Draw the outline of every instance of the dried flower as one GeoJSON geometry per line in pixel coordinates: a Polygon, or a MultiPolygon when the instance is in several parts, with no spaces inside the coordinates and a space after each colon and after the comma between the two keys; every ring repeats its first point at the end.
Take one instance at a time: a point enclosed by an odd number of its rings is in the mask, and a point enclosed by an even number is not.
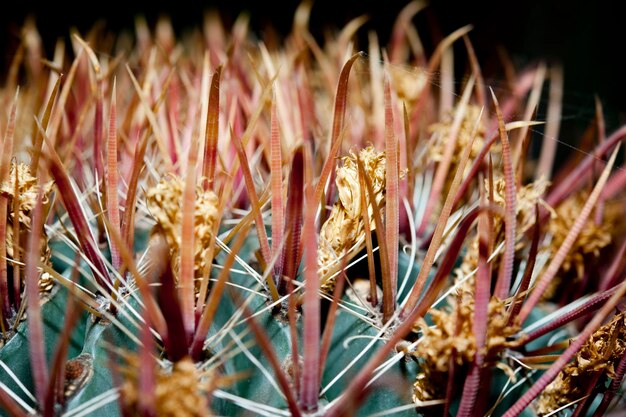
{"type": "MultiPolygon", "coordinates": [[[[535,223],[535,206],[539,204],[551,211],[553,210],[543,201],[542,197],[550,183],[543,176],[535,181],[520,187],[516,187],[516,218],[517,222],[516,235],[517,242],[528,242],[524,238],[524,234],[535,223]]],[[[456,271],[457,275],[460,277],[466,276],[476,269],[478,262],[478,237],[476,236],[471,242],[460,266],[456,271]]],[[[494,180],[493,202],[501,207],[505,206],[505,180],[501,177],[494,180]]],[[[498,216],[493,216],[493,231],[495,243],[501,241],[504,237],[504,226],[503,219],[498,216]]],[[[491,194],[489,181],[485,179],[485,194],[491,194]]],[[[495,266],[492,270],[498,270],[495,266]]],[[[520,249],[519,244],[517,249],[520,249]]]]}
{"type": "MultiPolygon", "coordinates": [[[[154,403],[157,417],[198,417],[211,415],[207,398],[207,394],[212,389],[210,377],[198,370],[191,359],[186,357],[172,365],[169,371],[161,369],[156,371],[156,376],[154,396],[154,403]]],[[[139,370],[128,372],[127,378],[122,386],[122,390],[129,415],[139,415],[138,405],[141,394],[139,391],[137,374],[139,370]]],[[[130,358],[131,366],[137,358],[130,358]]]]}
{"type": "MultiPolygon", "coordinates": [[[[37,178],[32,175],[29,166],[23,163],[14,163],[11,164],[8,178],[0,185],[0,191],[9,197],[9,203],[8,207],[12,207],[12,201],[15,197],[16,185],[16,175],[17,177],[17,192],[19,196],[19,220],[21,224],[26,227],[30,227],[31,219],[31,212],[35,207],[40,190],[40,186],[37,178]]],[[[49,200],[49,195],[52,189],[53,182],[49,182],[41,185],[41,189],[43,196],[43,205],[47,204],[49,200]]],[[[8,210],[10,211],[9,221],[14,221],[14,214],[12,210],[8,210]]]]}
{"type": "MultiPolygon", "coordinates": [[[[8,211],[6,233],[6,250],[10,275],[14,266],[14,260],[20,259],[15,252],[14,224],[16,215],[19,222],[19,247],[23,247],[31,231],[31,225],[32,211],[37,203],[38,196],[41,190],[44,205],[48,203],[53,181],[40,185],[38,179],[32,176],[29,166],[25,164],[13,162],[10,168],[9,176],[0,186],[0,192],[8,197],[8,211]],[[13,207],[17,192],[18,212],[14,212],[13,207]]],[[[50,265],[51,252],[46,234],[43,230],[40,245],[40,262],[45,265],[50,265]]],[[[41,273],[39,280],[39,286],[40,292],[48,292],[52,290],[54,281],[48,273],[41,273]]]]}
{"type": "Polygon", "coordinates": [[[626,315],[622,312],[613,317],[609,322],[598,329],[583,346],[576,356],[543,391],[538,400],[536,409],[537,415],[545,415],[560,407],[580,398],[584,395],[586,385],[598,372],[605,372],[608,378],[615,378],[615,368],[626,350],[626,315]]]}
{"type": "Polygon", "coordinates": [[[428,80],[426,74],[422,72],[409,70],[396,66],[391,66],[390,71],[391,79],[395,90],[400,100],[410,103],[416,101],[428,80]]]}
{"type": "MultiPolygon", "coordinates": [[[[441,398],[445,393],[445,388],[451,360],[454,356],[455,364],[462,367],[472,363],[476,354],[476,346],[474,334],[472,330],[474,315],[474,304],[473,281],[468,279],[459,290],[458,298],[451,302],[450,306],[441,310],[433,309],[429,311],[434,325],[429,326],[424,319],[420,319],[415,326],[422,330],[423,338],[412,354],[421,362],[421,371],[417,376],[414,386],[413,399],[417,402],[441,398]]],[[[501,352],[511,345],[506,339],[518,332],[519,326],[509,326],[505,302],[493,297],[489,301],[486,345],[484,353],[486,365],[497,361],[501,352]]]]}
{"type": "MultiPolygon", "coordinates": [[[[334,205],[328,218],[321,229],[318,255],[319,275],[323,277],[322,290],[329,293],[334,287],[334,280],[328,278],[329,273],[339,266],[337,260],[347,249],[352,255],[363,247],[366,231],[361,209],[361,193],[366,191],[361,189],[356,155],[352,152],[342,159],[343,165],[336,170],[336,183],[339,199],[334,205]]],[[[372,182],[376,203],[380,206],[384,199],[385,183],[385,165],[386,161],[384,152],[378,152],[371,146],[359,151],[359,157],[363,163],[366,174],[372,182]]],[[[372,204],[368,204],[368,214],[371,229],[375,229],[372,204]]]]}
{"type": "MultiPolygon", "coordinates": [[[[446,114],[440,121],[429,126],[429,132],[435,134],[434,138],[429,143],[428,151],[429,155],[429,159],[438,162],[442,160],[445,152],[446,145],[453,123],[457,107],[446,114]]],[[[480,107],[468,104],[459,130],[451,163],[451,173],[460,161],[460,157],[465,149],[472,139],[472,132],[481,111],[480,107]]],[[[471,149],[469,158],[472,160],[479,154],[484,145],[485,127],[480,123],[471,149]]],[[[471,164],[468,164],[466,169],[470,170],[471,164]]]]}
{"type": "MultiPolygon", "coordinates": [[[[583,228],[566,257],[561,268],[563,272],[574,271],[574,280],[580,280],[584,276],[586,260],[596,259],[600,256],[600,251],[612,242],[612,231],[616,228],[621,212],[605,207],[602,220],[598,225],[592,215],[586,222],[583,228]]],[[[548,233],[553,237],[547,250],[552,254],[556,253],[566,238],[584,205],[588,196],[588,192],[579,192],[562,202],[556,209],[552,219],[548,225],[548,233]]]]}
{"type": "MultiPolygon", "coordinates": [[[[535,223],[535,206],[540,205],[552,211],[550,207],[544,202],[542,198],[550,183],[543,176],[535,181],[516,188],[516,216],[518,233],[518,237],[525,233],[535,223]]],[[[504,208],[505,206],[505,179],[501,177],[494,181],[494,190],[493,195],[494,203],[504,208]]],[[[490,194],[489,181],[485,180],[486,193],[490,194]]],[[[501,219],[497,218],[497,222],[501,223],[501,219]]]]}
{"type": "MultiPolygon", "coordinates": [[[[7,259],[11,261],[15,260],[14,245],[15,240],[13,234],[13,229],[12,225],[8,225],[6,232],[6,247],[7,259]]],[[[48,272],[41,272],[38,283],[40,292],[42,293],[51,291],[54,285],[54,279],[48,272]]],[[[40,242],[40,262],[45,265],[50,265],[51,253],[47,238],[44,234],[40,242]]],[[[23,245],[26,240],[27,235],[30,233],[30,229],[23,228],[20,225],[20,241],[23,245]]],[[[9,274],[12,274],[13,262],[8,262],[9,274]]],[[[23,266],[19,268],[23,271],[23,266]]]]}
{"type": "MultiPolygon", "coordinates": [[[[147,191],[147,202],[148,208],[156,222],[158,230],[164,235],[170,248],[172,263],[172,270],[177,274],[180,261],[181,235],[182,229],[182,202],[185,184],[182,178],[172,175],[159,181],[156,185],[147,191]]],[[[194,269],[196,276],[201,276],[205,268],[213,227],[218,215],[217,209],[218,201],[217,196],[211,191],[196,187],[196,194],[194,216],[194,269]]]]}

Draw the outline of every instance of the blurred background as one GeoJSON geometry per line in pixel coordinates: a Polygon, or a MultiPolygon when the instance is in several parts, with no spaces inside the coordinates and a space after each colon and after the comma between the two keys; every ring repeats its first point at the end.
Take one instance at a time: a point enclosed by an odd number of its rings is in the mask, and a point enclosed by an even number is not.
{"type": "MultiPolygon", "coordinates": [[[[473,1],[430,0],[430,5],[414,19],[426,47],[430,52],[441,37],[470,22],[474,27],[470,35],[480,61],[489,76],[489,66],[496,66],[493,77],[503,77],[498,62],[497,48],[504,47],[519,68],[542,59],[563,64],[565,77],[563,121],[586,125],[594,116],[594,93],[599,96],[605,106],[608,132],[626,121],[626,80],[623,60],[626,31],[618,1],[585,1],[579,0],[473,1]]],[[[2,53],[2,68],[6,68],[19,39],[19,28],[27,16],[34,16],[49,55],[57,38],[68,34],[72,25],[84,34],[95,22],[102,21],[110,31],[133,30],[135,16],[142,14],[151,25],[162,15],[169,15],[176,30],[180,34],[189,27],[201,25],[204,11],[217,9],[227,22],[232,22],[242,10],[249,11],[252,29],[261,35],[272,25],[280,36],[290,30],[293,14],[300,1],[255,1],[249,0],[209,1],[165,0],[144,1],[98,1],[64,4],[58,1],[36,2],[22,0],[0,13],[0,46],[2,53]]],[[[394,0],[318,0],[314,2],[311,19],[311,32],[321,40],[328,27],[341,27],[352,18],[364,14],[369,15],[369,21],[359,32],[364,40],[368,30],[376,30],[384,45],[397,14],[407,2],[394,0]]],[[[465,55],[461,54],[458,60],[464,66],[465,55]]]]}

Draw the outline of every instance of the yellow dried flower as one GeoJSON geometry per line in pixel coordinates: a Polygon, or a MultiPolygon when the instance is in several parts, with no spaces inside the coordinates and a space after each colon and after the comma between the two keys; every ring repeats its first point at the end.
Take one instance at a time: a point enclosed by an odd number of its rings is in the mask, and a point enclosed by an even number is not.
{"type": "MultiPolygon", "coordinates": [[[[11,261],[15,260],[14,245],[15,240],[13,234],[14,234],[12,225],[8,223],[6,233],[6,252],[8,263],[8,273],[11,274],[15,264],[11,261]]],[[[50,265],[51,254],[51,250],[49,246],[47,237],[43,235],[40,241],[40,262],[45,265],[50,265]]],[[[49,292],[53,289],[54,284],[54,280],[52,276],[46,272],[40,274],[38,284],[40,293],[49,292]]],[[[21,247],[23,247],[30,230],[24,227],[20,229],[20,239],[21,247]]],[[[23,273],[23,266],[20,266],[20,269],[23,273]]],[[[23,253],[20,258],[23,262],[23,253]]]]}
{"type": "Polygon", "coordinates": [[[420,71],[403,68],[396,66],[391,66],[390,71],[391,79],[394,89],[400,100],[410,103],[416,101],[427,82],[427,77],[425,73],[420,71]]]}
{"type": "MultiPolygon", "coordinates": [[[[352,254],[356,253],[363,247],[365,235],[365,227],[361,207],[361,193],[367,191],[361,189],[356,155],[352,152],[342,159],[342,166],[336,169],[336,183],[339,199],[334,205],[328,218],[321,228],[318,256],[319,274],[323,277],[322,290],[330,293],[334,287],[334,280],[328,278],[329,273],[339,266],[337,260],[347,249],[352,254]]],[[[359,151],[359,157],[363,163],[366,174],[371,179],[376,202],[380,206],[384,200],[385,184],[385,166],[386,160],[384,152],[378,152],[371,146],[359,151]]],[[[372,204],[368,204],[368,215],[371,229],[375,229],[372,204]]]]}
{"type": "MultiPolygon", "coordinates": [[[[8,263],[8,273],[11,274],[15,265],[13,261],[18,259],[14,250],[16,240],[14,236],[15,215],[17,214],[19,225],[19,247],[23,248],[31,231],[31,225],[32,211],[36,206],[39,192],[42,191],[43,205],[49,203],[49,195],[52,189],[53,181],[40,185],[37,178],[32,176],[29,166],[23,163],[12,162],[8,177],[0,186],[0,192],[8,197],[8,203],[6,233],[6,252],[8,263]],[[13,207],[16,196],[16,180],[17,184],[18,212],[14,212],[13,207]]],[[[51,252],[46,233],[42,230],[42,237],[40,241],[40,260],[42,264],[50,265],[51,252]]],[[[41,273],[39,280],[39,292],[50,292],[55,282],[48,273],[41,273]]],[[[19,260],[23,260],[23,250],[19,260]]]]}
{"type": "MultiPolygon", "coordinates": [[[[551,208],[544,202],[542,198],[550,183],[543,176],[535,181],[520,187],[516,187],[516,219],[518,235],[524,234],[535,222],[535,206],[539,204],[549,209],[551,208]]],[[[494,180],[494,190],[493,195],[494,203],[504,208],[505,206],[505,181],[503,177],[494,180]]],[[[490,194],[489,181],[485,180],[485,185],[486,193],[490,194]]],[[[497,219],[501,222],[501,218],[497,219]]]]}
{"type": "MultiPolygon", "coordinates": [[[[472,139],[472,132],[480,114],[480,107],[470,104],[466,108],[457,136],[455,145],[450,162],[448,174],[445,180],[442,191],[440,195],[439,203],[442,204],[449,191],[462,154],[472,139]]],[[[429,161],[442,162],[449,139],[454,120],[458,107],[455,107],[443,116],[440,121],[429,126],[428,130],[432,135],[427,145],[427,155],[429,161]]],[[[468,175],[472,165],[472,161],[477,157],[484,145],[485,141],[485,128],[482,119],[477,129],[476,136],[471,147],[468,161],[463,172],[463,176],[468,175]]]]}
{"type": "MultiPolygon", "coordinates": [[[[182,225],[182,203],[185,184],[182,178],[173,175],[162,179],[153,187],[146,192],[148,208],[156,222],[159,229],[165,237],[170,248],[173,273],[177,274],[179,269],[182,225]]],[[[218,215],[217,209],[218,199],[214,192],[197,187],[196,194],[194,216],[194,270],[196,277],[201,277],[205,267],[213,228],[218,215]]]]}
{"type": "MultiPolygon", "coordinates": [[[[157,371],[154,396],[157,417],[200,417],[210,415],[210,410],[206,394],[212,389],[210,377],[201,373],[196,367],[191,359],[187,357],[173,364],[170,373],[161,369],[157,371]]],[[[138,415],[138,405],[140,395],[137,378],[137,371],[130,373],[122,386],[122,390],[129,415],[138,415]]],[[[136,358],[132,358],[131,363],[136,362],[136,358]]]]}
{"type": "Polygon", "coordinates": [[[543,391],[538,399],[536,411],[538,415],[545,415],[585,395],[585,385],[599,372],[606,372],[607,378],[615,378],[615,368],[623,356],[626,349],[626,316],[623,312],[618,314],[609,322],[598,329],[583,346],[576,356],[543,391]]]}
{"type": "MultiPolygon", "coordinates": [[[[40,188],[37,178],[31,175],[29,166],[23,163],[14,163],[11,164],[8,178],[0,185],[0,192],[9,197],[9,220],[14,221],[14,214],[12,208],[12,201],[15,196],[16,180],[17,175],[17,192],[19,196],[19,220],[22,225],[26,227],[30,227],[31,217],[30,215],[36,204],[40,188]]],[[[52,189],[53,182],[42,184],[43,198],[43,205],[48,204],[48,197],[52,189]]]]}
{"type": "MultiPolygon", "coordinates": [[[[594,216],[590,216],[566,257],[561,268],[565,272],[572,270],[576,273],[574,279],[581,280],[585,272],[585,264],[592,258],[598,258],[601,250],[612,242],[611,232],[616,228],[620,213],[607,207],[600,224],[596,224],[594,216]]],[[[583,207],[588,197],[588,192],[579,192],[564,201],[556,208],[555,213],[548,225],[548,232],[552,237],[548,251],[552,254],[556,253],[563,243],[567,235],[573,226],[583,207]]]]}
{"type": "Polygon", "coordinates": [[[54,286],[54,278],[48,272],[44,272],[39,276],[38,286],[40,293],[47,293],[51,292],[54,286]]]}
{"type": "MultiPolygon", "coordinates": [[[[469,365],[473,361],[476,354],[476,341],[472,330],[474,315],[474,297],[472,280],[468,280],[460,287],[458,297],[451,302],[449,307],[441,310],[434,309],[430,311],[433,325],[429,326],[424,319],[420,319],[415,325],[422,331],[423,336],[422,340],[416,347],[413,354],[421,362],[421,371],[418,375],[413,387],[413,398],[415,402],[424,401],[441,398],[445,393],[445,388],[451,360],[454,356],[457,366],[469,365]]],[[[493,296],[489,303],[486,345],[484,353],[487,364],[497,361],[501,352],[512,344],[506,339],[517,333],[519,327],[515,325],[509,326],[505,303],[493,296]]]]}
{"type": "MultiPolygon", "coordinates": [[[[520,187],[516,187],[516,220],[517,224],[516,233],[517,241],[521,244],[528,241],[522,238],[527,230],[534,225],[535,219],[535,206],[539,204],[551,211],[553,210],[541,199],[550,183],[545,178],[541,177],[535,181],[520,187]]],[[[460,266],[457,270],[457,276],[466,276],[476,269],[478,262],[478,240],[476,236],[471,242],[460,266]]],[[[493,189],[493,203],[503,208],[505,207],[505,180],[501,177],[494,180],[493,189]]],[[[493,216],[493,230],[495,243],[501,241],[504,237],[504,226],[503,219],[499,216],[493,216]]],[[[491,193],[489,181],[485,180],[484,185],[487,196],[491,193]]],[[[497,270],[497,265],[494,265],[493,270],[497,270]]]]}
{"type": "MultiPolygon", "coordinates": [[[[429,126],[429,133],[436,133],[435,139],[429,142],[428,151],[430,160],[441,161],[445,152],[446,145],[457,109],[458,108],[454,108],[443,117],[440,121],[429,126]]],[[[464,114],[458,134],[452,160],[451,169],[459,163],[463,150],[470,142],[472,138],[471,134],[480,114],[480,107],[473,105],[468,105],[464,114]]],[[[469,158],[472,160],[477,156],[484,145],[485,127],[480,123],[471,149],[469,158]]],[[[467,170],[472,166],[468,163],[467,170]]]]}
{"type": "Polygon", "coordinates": [[[413,391],[412,398],[414,403],[418,404],[425,401],[439,400],[445,397],[445,392],[447,381],[447,372],[438,372],[428,367],[424,367],[421,372],[417,375],[416,380],[413,385],[413,391]]]}

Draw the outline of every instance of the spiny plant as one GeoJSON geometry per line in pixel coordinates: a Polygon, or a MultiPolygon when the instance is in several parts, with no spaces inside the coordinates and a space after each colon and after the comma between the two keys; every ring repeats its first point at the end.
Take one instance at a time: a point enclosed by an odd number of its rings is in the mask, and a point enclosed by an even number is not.
{"type": "Polygon", "coordinates": [[[572,156],[555,166],[561,110],[562,70],[541,63],[516,72],[508,61],[509,84],[493,89],[487,85],[471,43],[471,27],[459,28],[427,54],[412,19],[425,5],[412,1],[400,12],[388,46],[381,50],[374,32],[362,53],[353,40],[364,20],[358,17],[322,44],[307,30],[311,4],[304,2],[297,11],[291,33],[280,43],[251,34],[245,14],[226,29],[217,14],[206,14],[204,26],[177,40],[168,19],[159,20],[154,30],[138,18],[134,36],[125,33],[115,37],[98,28],[84,35],[72,32],[68,45],[61,39],[48,60],[35,26],[28,21],[1,90],[0,227],[0,414],[12,416],[318,416],[451,415],[462,416],[603,415],[623,407],[622,382],[626,369],[625,318],[620,306],[625,294],[624,171],[616,161],[626,126],[607,134],[599,100],[596,117],[572,156]],[[470,71],[454,84],[453,44],[463,41],[470,71]],[[546,121],[542,91],[549,80],[546,121]],[[534,134],[544,128],[539,153],[534,134]]]}

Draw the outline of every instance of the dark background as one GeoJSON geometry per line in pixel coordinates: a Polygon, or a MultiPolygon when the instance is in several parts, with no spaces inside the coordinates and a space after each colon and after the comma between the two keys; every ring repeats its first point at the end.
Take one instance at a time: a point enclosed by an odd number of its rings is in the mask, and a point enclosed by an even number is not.
{"type": "MultiPolygon", "coordinates": [[[[535,62],[539,59],[562,63],[565,75],[564,119],[586,124],[594,115],[593,95],[597,94],[602,99],[607,115],[607,129],[613,129],[626,121],[626,80],[623,62],[626,37],[624,17],[618,11],[619,1],[567,1],[563,0],[543,1],[469,1],[431,0],[430,6],[416,17],[415,21],[426,46],[429,50],[441,36],[469,23],[475,24],[470,35],[482,64],[497,62],[496,47],[501,46],[506,48],[518,66],[535,62]]],[[[202,24],[203,11],[211,8],[218,9],[227,21],[232,21],[242,9],[250,11],[252,28],[260,34],[270,23],[281,33],[286,33],[291,27],[292,17],[298,1],[249,1],[242,0],[193,2],[184,0],[172,1],[84,1],[80,4],[57,2],[32,2],[21,0],[4,9],[0,16],[0,47],[2,52],[3,68],[7,66],[18,38],[19,28],[27,15],[34,16],[50,55],[57,36],[67,36],[70,26],[75,26],[83,33],[99,20],[104,20],[109,30],[133,29],[136,14],[143,14],[152,25],[160,14],[169,14],[177,32],[202,24]]],[[[366,13],[371,18],[360,33],[364,35],[368,29],[377,30],[382,41],[387,39],[396,15],[406,2],[393,0],[380,1],[368,0],[317,0],[313,6],[311,28],[315,36],[321,36],[326,27],[341,26],[352,18],[366,13]]]]}

